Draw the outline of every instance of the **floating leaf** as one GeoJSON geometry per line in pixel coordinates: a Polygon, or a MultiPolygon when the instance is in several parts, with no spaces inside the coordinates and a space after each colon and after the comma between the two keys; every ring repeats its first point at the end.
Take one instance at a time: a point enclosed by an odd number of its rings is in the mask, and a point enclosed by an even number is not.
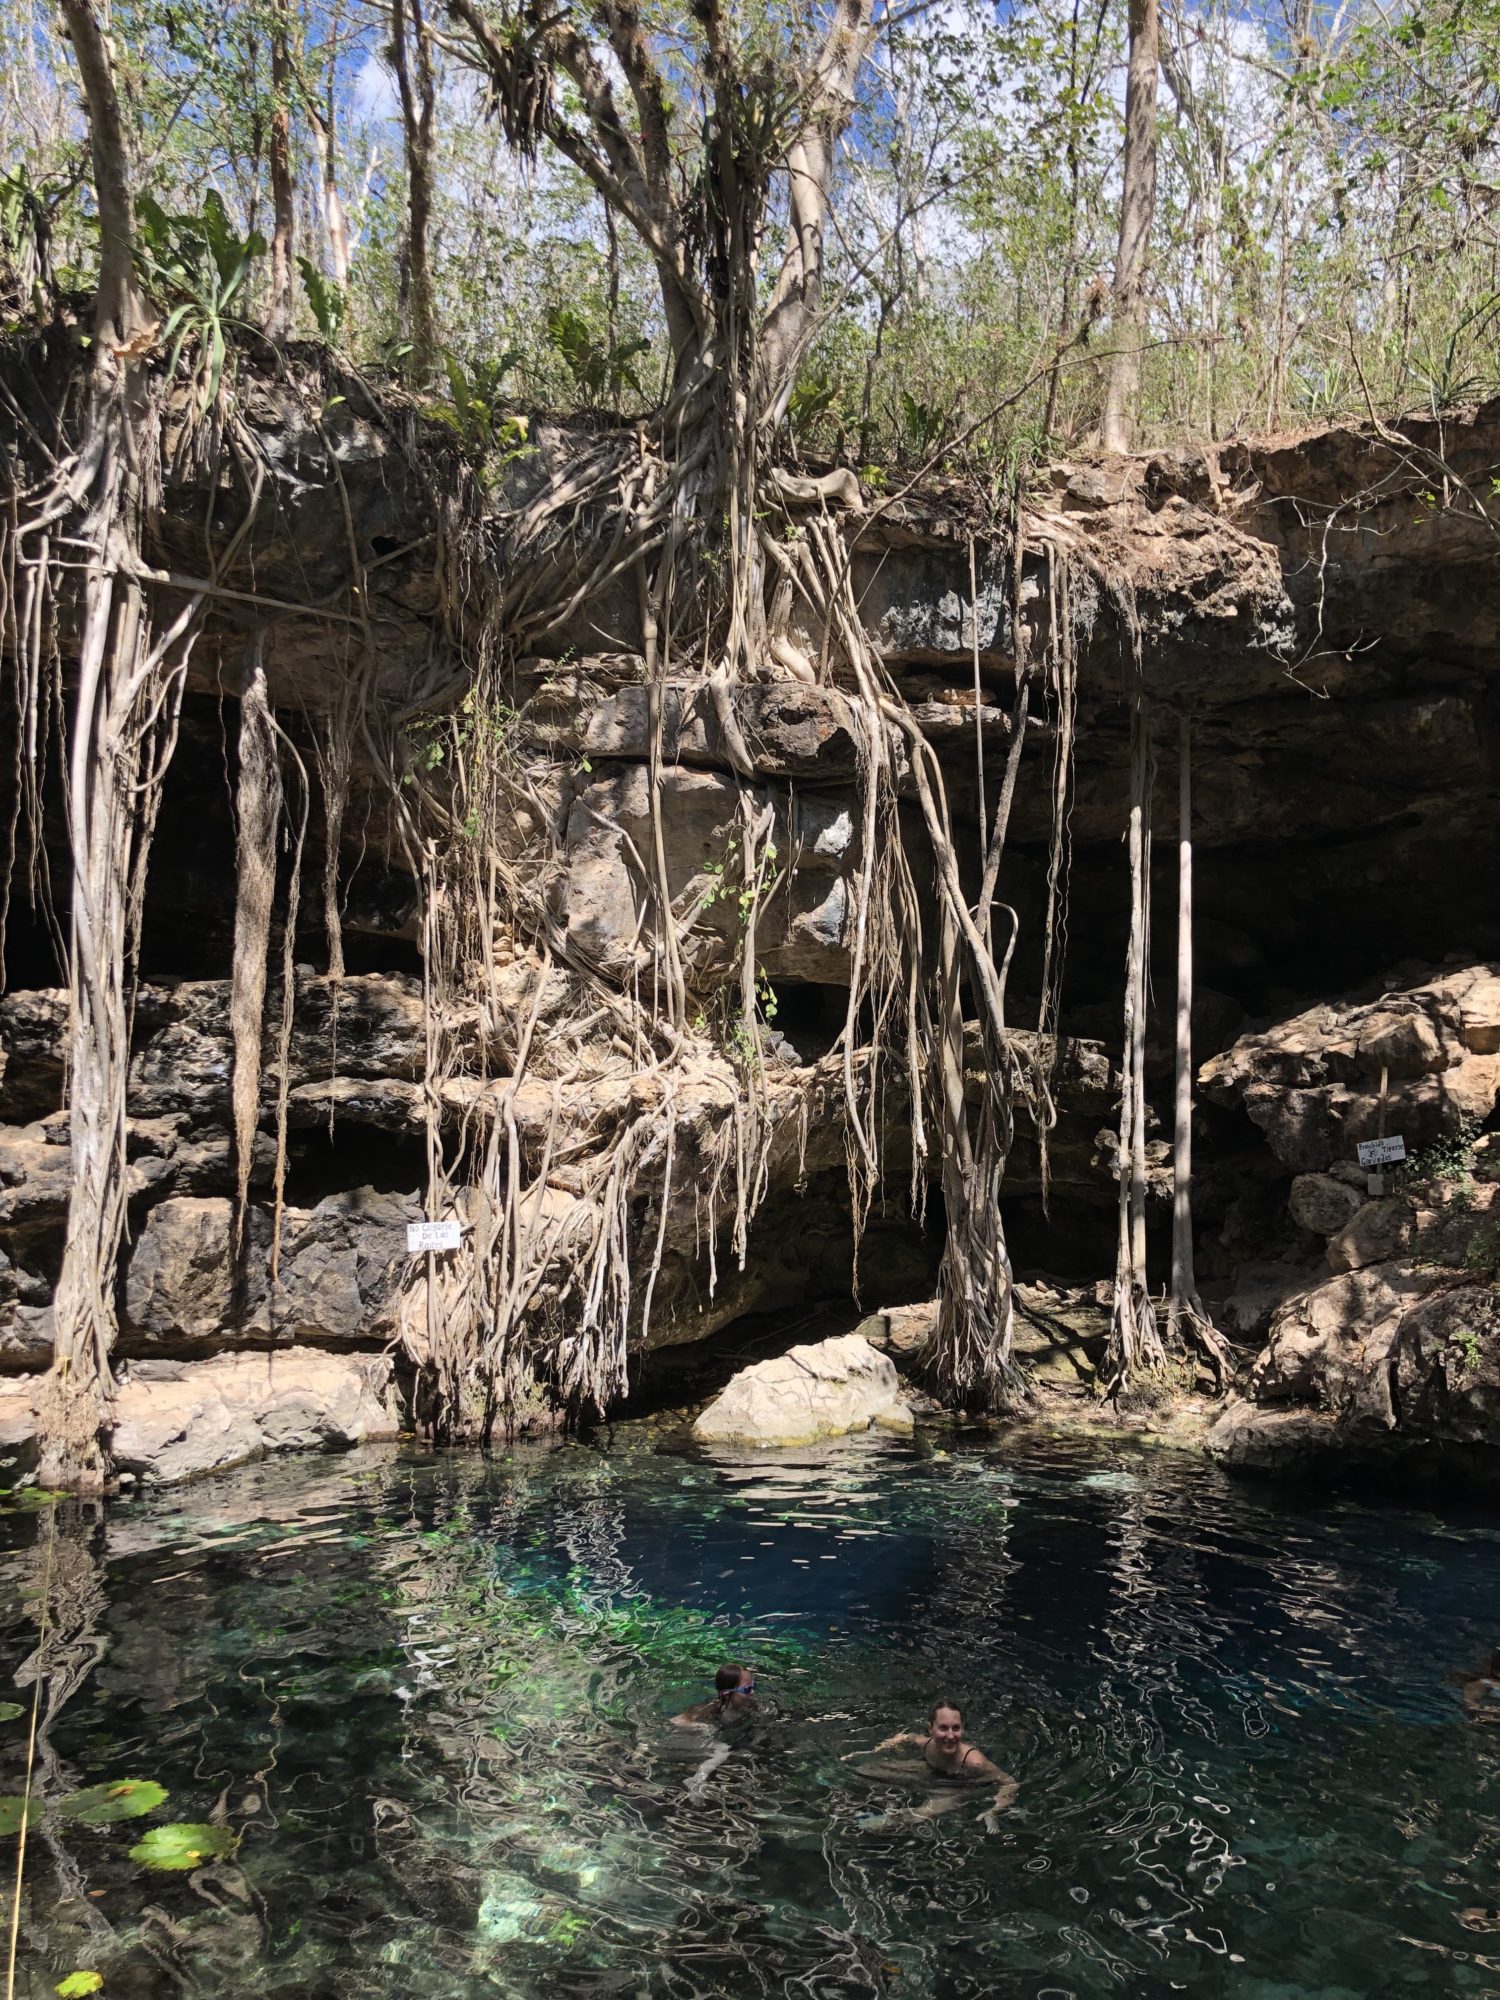
{"type": "Polygon", "coordinates": [[[18,1703],[6,1701],[0,1703],[0,1722],[9,1721],[21,1716],[24,1712],[23,1706],[18,1703]]]}
{"type": "Polygon", "coordinates": [[[36,1801],[29,1802],[19,1796],[0,1797],[0,1838],[18,1833],[23,1823],[35,1809],[36,1801]]]}
{"type": "Polygon", "coordinates": [[[97,1971],[80,1969],[70,1974],[56,1985],[55,1992],[64,2000],[80,2000],[101,1990],[104,1984],[103,1975],[97,1971]]]}
{"type": "Polygon", "coordinates": [[[140,1842],[129,1850],[131,1859],[143,1865],[163,1870],[186,1870],[196,1868],[231,1851],[236,1844],[234,1834],[227,1828],[208,1824],[174,1823],[150,1829],[140,1842]]]}
{"type": "Polygon", "coordinates": [[[120,1780],[96,1785],[72,1794],[58,1802],[55,1809],[61,1815],[88,1825],[103,1825],[144,1815],[164,1803],[168,1795],[164,1787],[154,1781],[136,1780],[120,1780]]]}

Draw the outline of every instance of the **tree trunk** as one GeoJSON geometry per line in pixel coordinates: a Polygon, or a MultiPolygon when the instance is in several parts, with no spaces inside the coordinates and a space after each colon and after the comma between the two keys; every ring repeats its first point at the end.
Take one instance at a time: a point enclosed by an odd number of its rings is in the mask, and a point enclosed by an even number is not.
{"type": "Polygon", "coordinates": [[[121,111],[105,39],[89,0],[61,0],[85,94],[100,227],[101,251],[92,374],[78,451],[59,476],[58,489],[81,517],[71,548],[83,573],[76,691],[67,763],[66,816],[71,861],[69,1103],[72,1186],[61,1269],[54,1295],[54,1355],[42,1396],[39,1476],[45,1485],[97,1491],[105,1482],[113,1392],[110,1358],[116,1332],[115,1281],[126,1208],[126,1096],[133,965],[161,778],[175,740],[193,599],[161,638],[153,638],[140,580],[142,524],[155,464],[149,387],[143,363],[145,312],[134,274],[130,172],[121,111]]]}
{"type": "Polygon", "coordinates": [[[350,252],[347,222],[338,185],[336,135],[331,100],[327,117],[308,100],[307,111],[319,176],[320,200],[324,225],[329,274],[334,283],[342,287],[347,285],[350,271],[350,252]]]}
{"type": "Polygon", "coordinates": [[[419,0],[392,0],[392,55],[402,112],[408,182],[408,233],[400,287],[411,343],[411,374],[419,384],[429,376],[436,360],[437,349],[429,257],[429,241],[434,185],[432,128],[436,94],[430,51],[419,0]],[[411,22],[411,49],[408,57],[407,16],[411,22]]]}
{"type": "Polygon", "coordinates": [[[270,294],[265,331],[273,341],[282,342],[291,334],[294,312],[293,270],[295,250],[295,180],[293,175],[291,116],[293,73],[288,34],[289,0],[275,0],[274,23],[271,39],[271,75],[272,101],[269,136],[269,162],[272,194],[273,226],[270,247],[270,294]]]}
{"type": "Polygon", "coordinates": [[[1145,1215],[1145,1131],[1146,1127],[1145,1052],[1148,995],[1151,768],[1148,725],[1138,693],[1131,702],[1131,787],[1128,844],[1131,897],[1131,916],[1125,975],[1121,1118],[1119,1136],[1119,1228],[1113,1314],[1105,1372],[1115,1394],[1126,1387],[1137,1368],[1159,1366],[1164,1358],[1147,1281],[1145,1215]]]}
{"type": "Polygon", "coordinates": [[[1191,1185],[1193,948],[1192,921],[1191,727],[1186,713],[1181,717],[1179,742],[1178,911],[1174,1078],[1173,1207],[1171,1284],[1167,1316],[1167,1339],[1182,1346],[1190,1339],[1203,1349],[1221,1386],[1230,1371],[1227,1347],[1209,1319],[1198,1296],[1195,1277],[1191,1185]]]}
{"type": "Polygon", "coordinates": [[[1114,354],[1110,368],[1101,433],[1103,450],[1115,453],[1130,450],[1145,322],[1145,283],[1155,200],[1157,151],[1156,123],[1160,34],[1158,0],[1129,0],[1129,52],[1120,229],[1114,284],[1114,354]]]}

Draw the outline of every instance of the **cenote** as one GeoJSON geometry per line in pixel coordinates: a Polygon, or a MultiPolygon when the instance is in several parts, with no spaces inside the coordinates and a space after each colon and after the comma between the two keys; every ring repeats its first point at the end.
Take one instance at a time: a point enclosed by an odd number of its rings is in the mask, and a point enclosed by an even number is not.
{"type": "Polygon", "coordinates": [[[191,1489],[91,1511],[72,1504],[6,1520],[4,1791],[22,1790],[30,1712],[28,1676],[44,1574],[52,1625],[21,1912],[18,1992],[42,1996],[79,1969],[102,1972],[105,1995],[391,1996],[1027,1995],[1337,1996],[1500,1992],[1500,1955],[1483,1928],[1500,1858],[1500,1734],[1469,1723],[1449,1676],[1492,1648],[1500,1589],[1500,1525],[1453,1510],[1435,1514],[1242,1484],[1189,1455],[1093,1441],[851,1442],[800,1453],[718,1456],[663,1448],[626,1427],[607,1441],[477,1455],[379,1452],[250,1468],[191,1489]],[[936,1694],[962,1701],[968,1734],[1020,1780],[1018,1802],[991,1835],[970,1810],[916,1822],[921,1779],[845,1756],[920,1722],[936,1694]],[[668,1718],[707,1692],[724,1657],[753,1665],[765,1711],[707,1774],[668,1718]],[[70,1799],[128,1779],[166,1790],[149,1812],[96,1825],[70,1799]],[[213,1828],[186,1858],[154,1827],[213,1828]],[[193,1864],[164,1870],[131,1855],[152,1848],[193,1864]]]}

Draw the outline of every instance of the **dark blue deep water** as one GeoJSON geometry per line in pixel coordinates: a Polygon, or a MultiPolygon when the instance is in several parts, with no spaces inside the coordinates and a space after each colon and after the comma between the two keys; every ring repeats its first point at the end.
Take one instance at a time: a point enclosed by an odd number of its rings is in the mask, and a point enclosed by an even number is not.
{"type": "MultiPolygon", "coordinates": [[[[1006,1996],[1200,1995],[1270,2000],[1500,1994],[1500,1730],[1468,1719],[1451,1678],[1500,1644],[1500,1518],[1297,1495],[1234,1481],[1187,1454],[1039,1439],[964,1447],[862,1440],[816,1452],[717,1459],[663,1450],[621,1431],[612,1443],[477,1456],[383,1455],[261,1466],[172,1496],[5,1518],[0,1676],[0,1792],[21,1792],[44,1579],[48,1667],[20,1916],[18,1993],[45,1996],[70,1972],[98,1970],[106,2000],[152,1995],[428,2000],[473,1996],[1006,1996]],[[987,1793],[938,1818],[912,1818],[932,1789],[900,1759],[843,1760],[894,1730],[915,1727],[940,1693],[962,1702],[969,1736],[1021,1782],[995,1833],[978,1821],[987,1793]],[[668,1724],[728,1655],[753,1665],[766,1709],[717,1763],[668,1724]],[[169,1795],[146,1816],[91,1826],[67,1806],[82,1787],[152,1780],[169,1795]],[[221,1855],[169,1873],[130,1857],[153,1826],[210,1826],[221,1855]]],[[[15,1833],[0,1840],[4,1879],[15,1869],[15,1833]]]]}

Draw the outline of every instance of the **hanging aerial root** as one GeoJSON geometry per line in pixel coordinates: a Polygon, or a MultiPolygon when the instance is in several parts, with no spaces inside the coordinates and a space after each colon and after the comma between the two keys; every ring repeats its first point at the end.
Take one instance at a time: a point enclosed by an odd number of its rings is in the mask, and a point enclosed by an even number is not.
{"type": "Polygon", "coordinates": [[[1166,1317],[1166,1338],[1174,1347],[1196,1346],[1210,1365],[1217,1387],[1226,1387],[1233,1368],[1227,1344],[1213,1324],[1200,1299],[1195,1279],[1192,1203],[1192,1018],[1193,998],[1191,724],[1185,711],[1179,722],[1177,973],[1175,1015],[1172,1270],[1166,1317]]]}
{"type": "Polygon", "coordinates": [[[262,1038],[270,936],[275,895],[282,792],[276,726],[271,713],[263,657],[263,632],[258,625],[250,640],[241,690],[238,746],[236,898],[230,994],[230,1024],[233,1047],[231,1110],[235,1149],[236,1196],[231,1228],[231,1256],[237,1265],[244,1251],[249,1186],[259,1114],[262,1038]]]}

